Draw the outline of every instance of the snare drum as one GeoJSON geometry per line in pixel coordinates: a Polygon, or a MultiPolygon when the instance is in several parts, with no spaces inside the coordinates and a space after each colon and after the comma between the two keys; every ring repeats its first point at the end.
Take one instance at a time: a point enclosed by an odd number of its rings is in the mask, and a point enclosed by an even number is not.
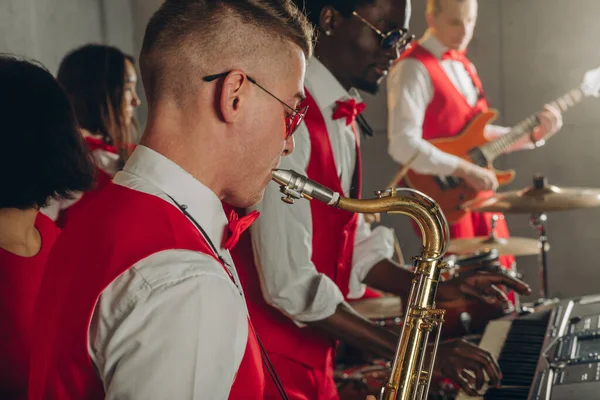
{"type": "Polygon", "coordinates": [[[380,390],[390,373],[390,369],[389,364],[381,361],[366,365],[361,365],[334,372],[334,377],[340,398],[343,400],[365,400],[367,395],[375,395],[379,394],[380,390]]]}
{"type": "MultiPolygon", "coordinates": [[[[383,385],[389,377],[391,370],[390,364],[383,361],[378,361],[367,365],[362,365],[334,372],[334,378],[337,387],[340,400],[365,400],[367,395],[374,395],[378,396],[383,385]]],[[[458,391],[456,386],[446,379],[438,376],[433,376],[431,382],[430,389],[427,400],[447,400],[454,399],[458,391]]]]}
{"type": "MultiPolygon", "coordinates": [[[[438,304],[439,308],[447,308],[442,330],[442,338],[449,338],[463,336],[469,334],[475,334],[482,333],[490,320],[501,318],[514,310],[505,310],[502,306],[492,305],[476,300],[466,302],[460,306],[448,308],[442,304],[438,304]]],[[[483,251],[464,256],[451,255],[445,260],[449,265],[449,270],[443,274],[443,279],[448,279],[460,277],[466,277],[477,272],[502,272],[515,277],[520,276],[513,271],[509,271],[504,269],[499,261],[499,255],[497,251],[492,249],[488,251],[483,251]]]]}
{"type": "Polygon", "coordinates": [[[477,252],[465,256],[451,255],[444,260],[448,265],[448,270],[443,272],[442,277],[446,279],[463,276],[467,276],[478,271],[497,271],[501,268],[501,264],[499,262],[499,255],[497,251],[492,249],[493,250],[477,252]]]}
{"type": "Polygon", "coordinates": [[[371,298],[358,300],[349,302],[349,303],[357,312],[377,325],[385,327],[399,334],[402,321],[402,302],[399,296],[383,296],[378,298],[371,298]]]}
{"type": "MultiPolygon", "coordinates": [[[[378,325],[400,334],[402,321],[402,302],[400,297],[385,295],[377,298],[366,298],[358,300],[349,301],[349,304],[360,314],[374,323],[378,325]]],[[[339,342],[336,352],[336,366],[338,370],[338,376],[356,368],[360,369],[374,364],[373,358],[356,347],[344,342],[339,342]]],[[[365,396],[361,399],[364,400],[365,396]]]]}

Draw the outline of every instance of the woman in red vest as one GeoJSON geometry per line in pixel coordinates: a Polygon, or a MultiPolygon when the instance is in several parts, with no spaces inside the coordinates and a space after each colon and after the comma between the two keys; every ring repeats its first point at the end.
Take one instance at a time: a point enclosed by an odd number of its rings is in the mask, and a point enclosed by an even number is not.
{"type": "Polygon", "coordinates": [[[93,176],[93,165],[87,157],[68,98],[51,74],[40,65],[4,55],[0,57],[0,118],[2,122],[0,154],[0,167],[3,172],[0,200],[0,398],[4,400],[26,400],[33,311],[39,287],[49,253],[60,231],[49,218],[37,211],[52,198],[69,195],[71,191],[82,191],[91,187],[93,176]]]}
{"type": "MultiPolygon", "coordinates": [[[[471,40],[477,17],[478,0],[428,0],[427,5],[427,21],[429,28],[425,34],[402,58],[391,70],[387,81],[389,117],[389,153],[394,160],[405,165],[410,162],[410,168],[418,173],[439,176],[457,176],[478,191],[497,190],[498,182],[493,172],[453,155],[442,151],[427,140],[457,136],[474,116],[488,109],[487,101],[479,78],[473,65],[464,55],[471,40]]],[[[534,148],[534,144],[548,138],[562,127],[562,118],[559,110],[548,105],[538,114],[540,125],[531,137],[515,144],[510,150],[534,148]]],[[[467,238],[487,235],[491,234],[492,214],[472,212],[450,226],[451,238],[467,238]]],[[[488,125],[485,133],[490,139],[508,133],[510,128],[488,125]]],[[[505,221],[502,217],[495,226],[495,234],[499,237],[508,237],[508,229],[505,221]]],[[[513,256],[503,256],[500,260],[506,268],[512,268],[513,256]]]]}
{"type": "Polygon", "coordinates": [[[73,213],[97,195],[123,165],[133,150],[137,127],[134,115],[135,108],[140,105],[140,100],[136,92],[137,76],[134,59],[113,46],[90,44],[79,48],[66,55],[59,68],[57,78],[67,93],[73,105],[81,131],[98,169],[96,186],[90,192],[74,194],[71,199],[55,202],[43,211],[56,221],[57,225],[62,228],[73,213]]]}

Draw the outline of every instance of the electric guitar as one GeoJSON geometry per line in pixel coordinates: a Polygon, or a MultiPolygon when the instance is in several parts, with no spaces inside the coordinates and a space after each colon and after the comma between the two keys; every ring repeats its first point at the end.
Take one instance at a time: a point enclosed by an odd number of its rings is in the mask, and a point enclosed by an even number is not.
{"type": "MultiPolygon", "coordinates": [[[[495,172],[499,185],[506,185],[514,179],[515,170],[498,171],[493,166],[493,161],[499,156],[505,153],[512,145],[531,133],[539,124],[537,116],[533,114],[511,128],[510,132],[492,140],[485,139],[484,132],[486,125],[495,119],[498,114],[496,110],[491,109],[476,116],[459,135],[449,138],[434,139],[429,141],[442,151],[458,156],[479,166],[488,168],[495,172]]],[[[437,176],[420,174],[410,169],[410,161],[400,172],[397,177],[404,176],[404,181],[408,187],[421,191],[436,200],[444,212],[449,223],[455,223],[468,212],[460,206],[464,203],[475,198],[478,192],[469,186],[460,178],[453,176],[437,176]]],[[[600,93],[600,67],[585,73],[582,84],[550,103],[563,112],[576,105],[586,97],[591,96],[598,97],[600,93]]],[[[394,186],[400,179],[395,178],[394,186]]]]}

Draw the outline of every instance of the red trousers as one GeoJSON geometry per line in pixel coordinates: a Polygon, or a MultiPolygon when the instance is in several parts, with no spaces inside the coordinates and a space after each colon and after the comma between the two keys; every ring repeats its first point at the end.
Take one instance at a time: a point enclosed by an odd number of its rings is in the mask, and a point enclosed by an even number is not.
{"type": "MultiPolygon", "coordinates": [[[[269,357],[273,365],[290,400],[339,400],[338,392],[333,377],[334,367],[332,361],[328,362],[323,370],[314,369],[290,359],[271,353],[269,357]]],[[[264,400],[280,400],[281,398],[270,376],[265,373],[266,386],[264,400]]]]}

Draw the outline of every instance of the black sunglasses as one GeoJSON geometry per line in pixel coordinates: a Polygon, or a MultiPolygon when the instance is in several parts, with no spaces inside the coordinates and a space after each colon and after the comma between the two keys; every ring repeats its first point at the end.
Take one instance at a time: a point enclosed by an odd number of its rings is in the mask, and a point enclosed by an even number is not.
{"type": "Polygon", "coordinates": [[[382,49],[387,50],[394,48],[397,48],[401,53],[414,38],[414,34],[413,36],[408,29],[395,29],[388,32],[384,33],[360,15],[355,11],[353,11],[352,14],[361,20],[365,24],[381,37],[380,46],[382,49]]]}
{"type": "MultiPolygon", "coordinates": [[[[272,97],[281,103],[285,107],[293,112],[293,114],[285,118],[286,126],[286,134],[285,139],[287,140],[298,128],[307,112],[308,106],[304,106],[297,109],[292,108],[288,104],[283,101],[259,84],[252,78],[246,75],[247,79],[252,83],[257,86],[272,97]]],[[[224,77],[233,71],[228,71],[222,73],[206,76],[202,78],[205,82],[211,82],[224,77]]]]}

